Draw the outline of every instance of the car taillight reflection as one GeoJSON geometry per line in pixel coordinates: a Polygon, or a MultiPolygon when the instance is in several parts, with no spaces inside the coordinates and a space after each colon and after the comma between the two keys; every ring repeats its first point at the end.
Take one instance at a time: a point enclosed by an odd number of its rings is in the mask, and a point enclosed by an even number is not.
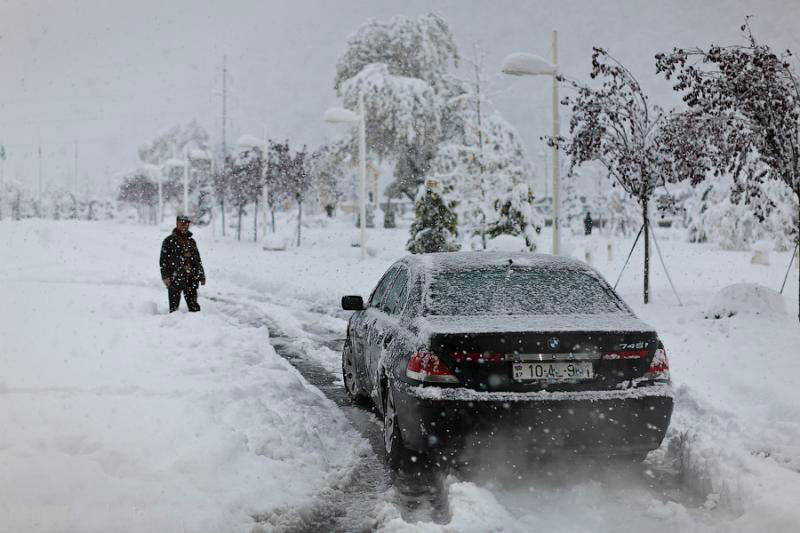
{"type": "Polygon", "coordinates": [[[436,354],[428,352],[416,352],[409,360],[406,371],[406,376],[411,379],[421,382],[428,383],[459,383],[458,379],[453,373],[447,364],[442,360],[436,354]]]}

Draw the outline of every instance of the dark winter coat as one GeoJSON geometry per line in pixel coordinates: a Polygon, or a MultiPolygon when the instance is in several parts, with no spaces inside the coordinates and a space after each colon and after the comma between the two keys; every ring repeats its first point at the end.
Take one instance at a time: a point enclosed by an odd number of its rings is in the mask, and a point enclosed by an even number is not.
{"type": "Polygon", "coordinates": [[[162,279],[170,279],[171,283],[182,284],[195,284],[205,281],[205,275],[196,241],[192,237],[191,231],[182,236],[174,229],[172,234],[163,240],[160,257],[160,267],[162,279]]]}

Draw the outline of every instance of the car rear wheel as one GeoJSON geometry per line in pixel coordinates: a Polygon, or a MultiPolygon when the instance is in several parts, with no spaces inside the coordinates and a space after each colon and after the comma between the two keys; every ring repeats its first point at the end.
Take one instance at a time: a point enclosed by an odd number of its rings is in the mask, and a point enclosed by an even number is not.
{"type": "Polygon", "coordinates": [[[412,453],[403,445],[401,429],[397,419],[395,404],[391,385],[387,384],[384,396],[384,414],[383,418],[384,426],[384,443],[389,465],[392,469],[403,469],[409,466],[412,462],[412,453]]]}
{"type": "Polygon", "coordinates": [[[342,372],[345,389],[348,397],[352,402],[361,405],[367,404],[369,399],[361,387],[357,376],[354,355],[349,341],[345,343],[342,354],[342,372]]]}

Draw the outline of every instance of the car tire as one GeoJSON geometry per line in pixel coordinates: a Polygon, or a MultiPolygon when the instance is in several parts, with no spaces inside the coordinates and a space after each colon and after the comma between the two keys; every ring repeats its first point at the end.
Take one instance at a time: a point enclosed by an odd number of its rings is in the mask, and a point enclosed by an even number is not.
{"type": "Polygon", "coordinates": [[[413,453],[404,446],[402,438],[402,432],[398,420],[396,412],[392,388],[387,382],[384,395],[383,406],[384,446],[390,468],[397,470],[400,469],[406,469],[413,464],[418,455],[413,453]]]}
{"type": "Polygon", "coordinates": [[[342,356],[342,373],[345,391],[351,402],[360,405],[365,405],[369,403],[369,398],[362,388],[357,375],[354,356],[350,342],[348,340],[343,347],[342,356]]]}

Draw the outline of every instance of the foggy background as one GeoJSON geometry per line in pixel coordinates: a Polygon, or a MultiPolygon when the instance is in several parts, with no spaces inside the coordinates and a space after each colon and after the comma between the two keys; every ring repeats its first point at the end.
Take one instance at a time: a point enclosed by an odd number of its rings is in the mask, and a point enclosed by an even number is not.
{"type": "MultiPolygon", "coordinates": [[[[37,149],[42,146],[44,187],[72,184],[77,170],[81,194],[89,187],[110,193],[114,177],[137,166],[137,147],[169,127],[195,119],[208,130],[216,149],[221,141],[222,57],[228,55],[228,145],[246,133],[313,145],[341,131],[322,122],[322,111],[338,102],[332,87],[336,61],[351,34],[369,17],[385,20],[394,15],[419,15],[434,10],[450,23],[463,57],[472,56],[473,43],[480,42],[487,76],[499,71],[501,60],[509,52],[526,51],[551,57],[551,29],[559,28],[559,61],[566,76],[587,78],[592,45],[603,46],[633,71],[656,102],[669,107],[677,103],[668,84],[654,75],[653,54],[679,46],[735,43],[743,38],[738,29],[747,13],[754,15],[752,26],[758,37],[775,48],[800,51],[798,0],[670,1],[449,1],[253,1],[213,2],[206,0],[70,1],[0,1],[0,144],[6,149],[5,176],[35,187],[38,177],[37,149]]],[[[541,136],[550,133],[550,78],[508,78],[498,74],[491,99],[502,114],[519,131],[537,170],[537,195],[541,190],[541,136]]],[[[562,114],[562,133],[568,129],[567,117],[562,114]]]]}

